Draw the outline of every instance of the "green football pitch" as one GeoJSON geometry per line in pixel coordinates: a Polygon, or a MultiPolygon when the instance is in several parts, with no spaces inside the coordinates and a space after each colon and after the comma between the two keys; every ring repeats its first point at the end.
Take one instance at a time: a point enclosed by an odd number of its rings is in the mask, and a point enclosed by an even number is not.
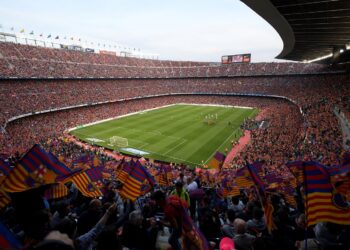
{"type": "Polygon", "coordinates": [[[259,110],[255,109],[230,107],[226,106],[210,106],[198,105],[178,104],[144,111],[90,125],[81,125],[69,132],[81,140],[91,144],[97,145],[131,155],[139,155],[147,158],[169,162],[180,163],[184,163],[191,166],[200,166],[206,163],[212,158],[216,151],[224,152],[225,148],[231,149],[230,145],[232,140],[236,141],[242,136],[241,125],[246,117],[254,117],[259,110]]]}

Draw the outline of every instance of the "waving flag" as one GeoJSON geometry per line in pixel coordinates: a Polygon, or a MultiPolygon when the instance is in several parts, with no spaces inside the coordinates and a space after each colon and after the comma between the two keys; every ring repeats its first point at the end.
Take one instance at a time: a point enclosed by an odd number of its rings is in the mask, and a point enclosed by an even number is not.
{"type": "Polygon", "coordinates": [[[151,186],[155,185],[155,181],[154,179],[147,170],[143,167],[139,161],[135,161],[137,162],[131,162],[130,166],[131,168],[129,174],[126,179],[120,193],[124,198],[127,198],[133,201],[134,201],[142,194],[143,194],[142,190],[142,186],[146,183],[148,182],[150,186],[151,186]]]}
{"type": "Polygon", "coordinates": [[[61,176],[70,174],[72,172],[53,155],[44,151],[40,146],[36,144],[27,152],[12,170],[4,180],[2,184],[2,188],[7,192],[19,192],[27,190],[38,187],[42,185],[56,183],[58,178],[61,176]]]}
{"type": "Polygon", "coordinates": [[[183,249],[200,250],[209,250],[209,247],[207,239],[206,239],[197,226],[193,221],[189,215],[181,200],[178,196],[172,195],[173,196],[169,196],[167,201],[169,205],[175,208],[178,212],[182,222],[181,224],[182,228],[183,249]]]}
{"type": "Polygon", "coordinates": [[[226,156],[222,153],[218,151],[215,154],[210,160],[208,164],[208,167],[219,170],[221,167],[224,161],[226,156]]]}
{"type": "Polygon", "coordinates": [[[171,171],[167,167],[162,165],[159,169],[157,175],[156,173],[155,179],[161,187],[162,186],[167,187],[171,185],[171,179],[169,178],[171,171]]]}
{"type": "Polygon", "coordinates": [[[64,197],[68,195],[68,188],[62,183],[57,183],[59,184],[55,184],[51,185],[51,187],[45,191],[44,197],[49,200],[52,199],[56,199],[64,197]]]}
{"type": "Polygon", "coordinates": [[[264,177],[264,178],[268,184],[277,183],[282,183],[283,181],[283,180],[280,176],[276,176],[278,175],[274,173],[268,173],[270,174],[266,174],[264,177]]]}
{"type": "Polygon", "coordinates": [[[228,197],[239,196],[240,194],[240,190],[238,186],[229,178],[225,177],[222,181],[222,195],[224,198],[228,197]]]}
{"type": "Polygon", "coordinates": [[[300,161],[297,161],[293,162],[288,162],[286,165],[290,171],[294,176],[299,184],[305,183],[304,182],[304,168],[303,166],[304,162],[300,161]]]}
{"type": "Polygon", "coordinates": [[[132,168],[129,162],[124,161],[119,165],[121,166],[121,170],[119,170],[116,176],[116,177],[120,182],[125,183],[129,175],[131,170],[132,170],[132,168]]]}
{"type": "Polygon", "coordinates": [[[329,174],[331,181],[332,184],[336,191],[342,195],[346,196],[350,194],[350,161],[346,158],[350,157],[346,154],[345,153],[344,158],[342,165],[329,168],[327,170],[329,174]]]}
{"type": "Polygon", "coordinates": [[[307,225],[310,226],[320,222],[330,222],[338,224],[343,224],[350,225],[350,207],[348,202],[332,187],[329,174],[327,168],[315,162],[305,162],[302,164],[304,171],[304,177],[305,195],[306,205],[307,225]]]}
{"type": "Polygon", "coordinates": [[[262,163],[252,163],[254,164],[249,164],[248,163],[247,168],[255,185],[262,194],[265,192],[265,184],[262,180],[258,174],[258,169],[261,168],[262,163]]]}
{"type": "Polygon", "coordinates": [[[266,226],[270,234],[271,234],[273,230],[277,229],[277,228],[273,220],[273,216],[274,208],[271,203],[270,201],[265,201],[263,205],[264,210],[265,220],[266,226]]]}
{"type": "Polygon", "coordinates": [[[254,184],[249,173],[247,166],[246,166],[237,170],[235,180],[237,184],[239,187],[248,188],[252,186],[254,184]]]}
{"type": "Polygon", "coordinates": [[[96,197],[103,196],[101,189],[103,187],[102,178],[100,180],[100,174],[98,174],[95,168],[93,169],[89,169],[84,171],[78,172],[78,173],[71,176],[70,179],[73,182],[77,188],[84,196],[89,197],[96,197]]]}
{"type": "Polygon", "coordinates": [[[72,163],[73,166],[77,166],[83,168],[89,168],[89,164],[90,166],[92,161],[91,158],[91,157],[88,153],[87,155],[80,156],[79,158],[73,160],[72,163]]]}

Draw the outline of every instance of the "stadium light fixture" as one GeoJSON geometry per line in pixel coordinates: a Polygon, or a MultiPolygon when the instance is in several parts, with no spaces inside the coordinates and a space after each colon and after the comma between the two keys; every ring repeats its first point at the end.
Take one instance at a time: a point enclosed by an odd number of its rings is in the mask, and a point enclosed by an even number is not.
{"type": "Polygon", "coordinates": [[[340,49],[340,53],[343,53],[344,51],[344,49],[340,49]]]}
{"type": "Polygon", "coordinates": [[[333,56],[333,53],[329,53],[331,54],[327,54],[327,55],[316,58],[315,59],[307,60],[307,63],[311,63],[322,60],[329,58],[333,56]]]}

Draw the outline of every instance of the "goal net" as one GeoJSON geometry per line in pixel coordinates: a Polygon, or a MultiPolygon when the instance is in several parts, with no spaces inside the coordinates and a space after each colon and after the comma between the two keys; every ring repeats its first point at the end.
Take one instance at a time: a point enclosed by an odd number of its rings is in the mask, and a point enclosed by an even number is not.
{"type": "Polygon", "coordinates": [[[123,137],[118,136],[114,136],[109,139],[109,141],[111,146],[116,147],[127,147],[128,145],[128,139],[123,137]]]}

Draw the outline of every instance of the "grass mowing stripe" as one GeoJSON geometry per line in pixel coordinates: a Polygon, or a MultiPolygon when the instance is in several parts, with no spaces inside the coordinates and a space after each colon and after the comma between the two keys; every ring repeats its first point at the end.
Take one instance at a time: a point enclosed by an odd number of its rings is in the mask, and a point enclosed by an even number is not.
{"type": "MultiPolygon", "coordinates": [[[[185,115],[182,120],[175,121],[171,124],[167,126],[165,132],[163,129],[163,134],[171,134],[175,137],[184,138],[188,140],[187,136],[194,133],[194,131],[198,130],[198,121],[200,122],[197,117],[198,117],[198,112],[201,110],[193,110],[193,112],[189,113],[187,117],[185,115]],[[195,117],[196,122],[193,122],[193,117],[195,117]]],[[[159,147],[159,151],[163,154],[167,154],[169,150],[169,148],[173,148],[174,147],[179,143],[179,141],[166,141],[159,140],[158,142],[154,143],[154,147],[158,146],[159,147]]],[[[204,126],[200,129],[204,130],[198,132],[204,132],[209,129],[205,126],[204,126]]],[[[218,107],[215,107],[210,110],[212,111],[216,111],[218,107]]],[[[183,144],[183,142],[180,142],[181,143],[183,144]]]]}
{"type": "MultiPolygon", "coordinates": [[[[195,161],[194,158],[197,161],[201,161],[206,159],[205,155],[210,154],[214,151],[214,154],[217,150],[219,145],[221,145],[223,139],[226,139],[227,133],[231,133],[232,129],[226,126],[225,128],[224,126],[220,128],[215,128],[215,131],[213,132],[209,130],[205,133],[200,133],[202,134],[198,137],[193,139],[194,142],[200,140],[201,144],[196,148],[192,148],[192,150],[190,150],[192,146],[190,142],[187,146],[186,144],[187,147],[182,148],[182,152],[178,152],[179,154],[187,156],[183,158],[186,158],[184,159],[191,158],[194,160],[191,161],[195,161]]],[[[227,118],[230,119],[239,116],[239,113],[234,113],[234,115],[227,118]]],[[[237,132],[237,129],[233,130],[237,132]]],[[[233,131],[231,135],[235,133],[233,131]]],[[[230,112],[229,110],[226,114],[230,112]]],[[[222,152],[224,152],[223,149],[222,152]]]]}
{"type": "MultiPolygon", "coordinates": [[[[74,130],[71,133],[82,139],[91,138],[101,139],[107,141],[111,137],[115,135],[127,138],[131,147],[151,153],[148,156],[155,159],[176,162],[181,162],[192,165],[200,165],[202,160],[206,160],[218,149],[224,148],[229,144],[233,137],[235,129],[239,129],[240,124],[244,121],[244,118],[255,114],[255,110],[243,109],[237,109],[232,107],[206,106],[182,105],[175,105],[124,117],[98,124],[74,130]],[[204,118],[209,115],[218,118],[215,125],[209,125],[204,123],[204,118]]],[[[111,148],[107,142],[96,142],[95,144],[111,148]]]]}
{"type": "MultiPolygon", "coordinates": [[[[156,120],[153,120],[153,122],[149,122],[145,127],[144,123],[140,124],[140,127],[139,125],[137,130],[135,125],[134,131],[131,132],[126,134],[127,137],[132,137],[136,136],[141,140],[145,140],[149,141],[153,144],[157,141],[168,140],[173,141],[173,136],[165,134],[164,133],[161,129],[162,126],[168,125],[168,120],[167,122],[166,116],[162,117],[164,118],[158,117],[160,119],[156,120]],[[152,128],[157,128],[157,130],[149,131],[152,128]],[[145,132],[143,133],[139,133],[143,131],[145,132]]],[[[177,119],[177,121],[181,121],[181,119],[177,119]]],[[[187,111],[188,112],[192,110],[187,111]]]]}

